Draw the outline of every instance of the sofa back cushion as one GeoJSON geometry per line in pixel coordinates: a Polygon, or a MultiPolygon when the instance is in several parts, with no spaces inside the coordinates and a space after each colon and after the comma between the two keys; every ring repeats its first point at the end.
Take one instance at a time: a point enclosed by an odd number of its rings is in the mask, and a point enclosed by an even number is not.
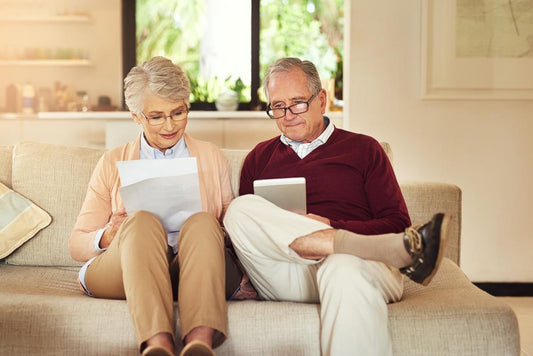
{"type": "Polygon", "coordinates": [[[12,185],[14,190],[29,198],[51,215],[53,220],[51,224],[14,252],[6,259],[6,263],[22,265],[69,266],[80,265],[71,258],[68,249],[68,239],[86,194],[88,183],[93,170],[104,150],[39,143],[33,143],[29,142],[16,145],[13,154],[12,185]]]}
{"type": "Polygon", "coordinates": [[[0,182],[10,188],[12,187],[11,181],[12,169],[12,156],[13,146],[0,146],[0,182]]]}
{"type": "MultiPolygon", "coordinates": [[[[93,170],[104,150],[39,143],[23,143],[14,147],[0,147],[0,180],[11,188],[30,199],[49,213],[53,219],[52,223],[6,258],[7,263],[25,265],[76,266],[82,265],[70,257],[68,249],[68,239],[86,194],[88,183],[93,170]],[[11,161],[13,165],[11,175],[11,161]]],[[[403,183],[401,186],[413,223],[421,223],[427,221],[436,211],[447,211],[454,214],[452,232],[445,255],[458,263],[459,257],[461,218],[461,192],[458,187],[445,184],[403,183]]],[[[221,149],[229,162],[233,194],[237,196],[242,163],[249,150],[221,149]]],[[[392,151],[387,143],[381,144],[392,162],[392,151]]]]}

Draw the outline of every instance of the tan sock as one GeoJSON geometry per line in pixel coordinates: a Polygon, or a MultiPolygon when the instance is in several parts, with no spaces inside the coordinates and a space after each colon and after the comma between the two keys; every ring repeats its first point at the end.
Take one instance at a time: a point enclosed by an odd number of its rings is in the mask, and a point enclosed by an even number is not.
{"type": "Polygon", "coordinates": [[[412,263],[412,258],[405,248],[403,240],[404,233],[376,235],[361,235],[345,230],[337,230],[334,239],[334,253],[340,253],[351,254],[369,260],[379,261],[391,266],[398,268],[406,267],[412,263]]]}

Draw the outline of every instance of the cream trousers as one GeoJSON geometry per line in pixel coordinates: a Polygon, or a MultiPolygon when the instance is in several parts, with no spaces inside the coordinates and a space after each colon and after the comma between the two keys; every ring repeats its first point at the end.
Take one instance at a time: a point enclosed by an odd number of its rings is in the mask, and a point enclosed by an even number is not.
{"type": "Polygon", "coordinates": [[[224,219],[224,225],[232,241],[237,254],[261,298],[274,301],[288,301],[321,304],[321,350],[323,355],[392,355],[392,346],[388,326],[387,303],[401,300],[403,288],[403,279],[399,271],[380,262],[365,260],[352,255],[342,254],[333,254],[320,261],[308,260],[300,257],[288,246],[295,238],[330,226],[304,216],[281,209],[261,197],[254,195],[244,195],[232,201],[224,219]]]}

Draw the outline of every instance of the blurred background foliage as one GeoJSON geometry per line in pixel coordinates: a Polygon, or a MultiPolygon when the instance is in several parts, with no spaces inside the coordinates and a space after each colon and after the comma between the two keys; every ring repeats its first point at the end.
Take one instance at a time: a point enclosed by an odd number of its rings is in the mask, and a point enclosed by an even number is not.
{"type": "MultiPolygon", "coordinates": [[[[310,60],[316,64],[322,79],[335,79],[335,90],[337,99],[342,99],[343,32],[344,22],[344,0],[260,0],[260,43],[259,60],[261,81],[268,65],[280,57],[293,56],[310,60]]],[[[191,1],[179,0],[136,0],[136,22],[137,62],[140,63],[157,55],[168,57],[182,66],[189,76],[192,90],[191,102],[213,102],[222,90],[229,88],[239,93],[241,102],[250,101],[250,83],[243,82],[239,74],[224,78],[204,78],[200,76],[201,44],[205,22],[206,0],[191,1]]],[[[219,14],[230,19],[237,14],[219,14]]],[[[251,18],[251,14],[241,14],[237,16],[247,16],[251,18]]]]}

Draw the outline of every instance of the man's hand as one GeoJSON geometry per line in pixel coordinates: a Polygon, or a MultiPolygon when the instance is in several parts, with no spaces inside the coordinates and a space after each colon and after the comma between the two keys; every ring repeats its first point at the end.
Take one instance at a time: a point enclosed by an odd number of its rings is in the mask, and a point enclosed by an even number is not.
{"type": "Polygon", "coordinates": [[[127,214],[124,208],[116,211],[111,217],[110,222],[108,226],[104,232],[100,241],[100,248],[108,248],[115,236],[123,221],[127,218],[127,214]]]}
{"type": "Polygon", "coordinates": [[[326,224],[327,225],[331,226],[331,223],[329,219],[315,214],[309,213],[304,216],[307,216],[309,218],[319,221],[326,224]]]}
{"type": "Polygon", "coordinates": [[[335,229],[326,229],[324,230],[319,230],[307,235],[296,238],[289,246],[292,249],[302,258],[317,260],[328,256],[333,253],[334,239],[336,231],[335,229]]]}

